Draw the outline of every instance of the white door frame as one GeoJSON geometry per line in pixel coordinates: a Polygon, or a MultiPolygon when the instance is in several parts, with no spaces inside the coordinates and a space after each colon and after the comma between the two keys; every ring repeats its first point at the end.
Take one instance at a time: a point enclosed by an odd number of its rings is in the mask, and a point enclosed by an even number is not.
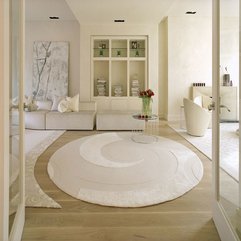
{"type": "Polygon", "coordinates": [[[220,181],[219,172],[220,169],[219,164],[219,105],[220,105],[219,101],[220,71],[220,17],[220,0],[213,0],[212,3],[212,54],[212,93],[215,109],[213,110],[212,121],[212,169],[213,185],[212,208],[213,218],[219,234],[222,241],[240,241],[235,231],[226,216],[225,211],[219,201],[220,197],[219,186],[220,181]]]}
{"type": "MultiPolygon", "coordinates": [[[[0,3],[0,113],[1,111],[0,120],[0,192],[0,240],[5,241],[20,241],[21,239],[25,217],[25,182],[24,175],[25,177],[24,162],[24,142],[20,140],[20,157],[21,162],[20,169],[20,204],[16,213],[10,235],[9,234],[9,141],[9,88],[11,64],[10,53],[11,37],[10,39],[11,27],[10,21],[11,17],[11,2],[8,0],[1,0],[0,3]]],[[[20,56],[21,60],[20,73],[20,80],[24,79],[24,32],[25,12],[25,0],[20,0],[20,27],[21,25],[20,34],[20,56]]],[[[23,112],[21,109],[20,114],[20,139],[23,139],[24,131],[23,112]]],[[[20,83],[19,97],[19,106],[23,106],[23,90],[24,88],[23,83],[20,83]]]]}
{"type": "Polygon", "coordinates": [[[1,111],[0,120],[0,182],[0,240],[4,241],[8,240],[8,216],[9,202],[8,204],[9,188],[8,184],[9,176],[9,147],[6,140],[10,139],[8,130],[9,122],[8,98],[9,94],[9,46],[9,1],[5,0],[0,2],[0,113],[1,111]]]}
{"type": "MultiPolygon", "coordinates": [[[[23,100],[24,86],[23,79],[24,81],[24,71],[25,53],[24,55],[25,49],[25,0],[19,0],[20,10],[19,8],[20,16],[20,21],[19,25],[20,29],[20,34],[19,38],[20,44],[20,48],[19,52],[20,58],[20,64],[19,68],[20,70],[19,99],[19,121],[20,131],[19,135],[20,165],[20,203],[17,210],[11,230],[9,237],[9,241],[21,241],[22,234],[25,220],[25,161],[24,138],[24,117],[23,108],[24,104],[23,100]]],[[[11,67],[11,60],[10,65],[11,67]]],[[[11,32],[11,27],[10,30],[11,32]]]]}

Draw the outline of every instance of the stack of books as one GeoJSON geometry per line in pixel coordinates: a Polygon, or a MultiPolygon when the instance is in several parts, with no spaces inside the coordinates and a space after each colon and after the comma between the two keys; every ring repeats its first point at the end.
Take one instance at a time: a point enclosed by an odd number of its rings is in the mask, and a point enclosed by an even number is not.
{"type": "Polygon", "coordinates": [[[122,86],[120,85],[115,85],[114,87],[113,85],[113,90],[115,98],[116,97],[121,97],[123,93],[122,86]]]}
{"type": "Polygon", "coordinates": [[[106,96],[106,80],[102,79],[97,79],[97,86],[96,84],[98,96],[106,96]]]}
{"type": "Polygon", "coordinates": [[[131,96],[139,96],[140,88],[139,80],[135,79],[133,81],[132,79],[131,86],[131,96]]]}

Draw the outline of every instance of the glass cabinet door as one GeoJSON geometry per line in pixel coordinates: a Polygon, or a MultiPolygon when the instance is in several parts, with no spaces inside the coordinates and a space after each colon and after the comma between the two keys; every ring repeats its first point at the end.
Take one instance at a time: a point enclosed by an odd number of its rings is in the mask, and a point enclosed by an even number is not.
{"type": "Polygon", "coordinates": [[[94,96],[97,97],[104,97],[109,96],[109,63],[108,59],[107,61],[94,60],[93,63],[93,68],[94,90],[94,96]]]}
{"type": "Polygon", "coordinates": [[[101,39],[97,39],[95,40],[94,41],[94,46],[93,57],[109,57],[109,40],[101,39]]]}
{"type": "Polygon", "coordinates": [[[111,56],[114,57],[127,57],[127,40],[121,40],[115,39],[113,40],[112,41],[111,56]]]}
{"type": "Polygon", "coordinates": [[[148,72],[147,68],[148,64],[147,53],[147,48],[148,36],[92,36],[91,49],[92,53],[91,74],[91,88],[92,96],[101,102],[107,101],[111,99],[116,99],[123,100],[131,97],[130,101],[134,103],[138,96],[140,90],[144,90],[147,85],[147,80],[148,72]]]}
{"type": "Polygon", "coordinates": [[[145,40],[134,40],[134,39],[129,41],[130,57],[145,57],[146,55],[146,48],[145,44],[146,46],[145,40]]]}

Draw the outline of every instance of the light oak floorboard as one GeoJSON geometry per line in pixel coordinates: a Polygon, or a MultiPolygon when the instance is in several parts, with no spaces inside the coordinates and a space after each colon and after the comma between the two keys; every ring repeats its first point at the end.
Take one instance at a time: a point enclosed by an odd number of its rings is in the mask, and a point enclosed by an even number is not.
{"type": "Polygon", "coordinates": [[[155,134],[172,139],[181,143],[194,151],[202,161],[204,166],[204,176],[200,183],[193,189],[184,195],[174,200],[160,204],[141,208],[123,208],[107,207],[89,203],[73,198],[56,187],[47,175],[47,163],[52,154],[62,146],[71,141],[85,136],[102,133],[98,131],[67,131],[46,150],[39,158],[35,167],[35,176],[42,189],[50,196],[62,206],[62,209],[40,208],[26,208],[26,221],[23,234],[22,241],[110,241],[141,241],[145,240],[152,241],[220,241],[218,234],[212,219],[211,208],[211,162],[203,155],[170,128],[168,126],[166,122],[160,122],[155,134]]]}

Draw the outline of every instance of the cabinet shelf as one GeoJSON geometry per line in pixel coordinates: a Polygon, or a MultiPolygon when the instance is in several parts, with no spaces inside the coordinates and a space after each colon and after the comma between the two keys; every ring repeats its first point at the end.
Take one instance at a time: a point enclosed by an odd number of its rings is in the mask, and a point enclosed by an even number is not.
{"type": "Polygon", "coordinates": [[[127,57],[112,57],[111,60],[114,61],[127,61],[127,57]]]}
{"type": "Polygon", "coordinates": [[[147,86],[147,48],[146,50],[147,42],[147,38],[144,36],[136,36],[135,38],[126,36],[121,37],[115,36],[103,36],[102,40],[100,35],[97,37],[92,37],[92,73],[91,77],[92,81],[92,98],[102,101],[114,99],[119,99],[121,101],[129,97],[135,104],[138,99],[139,90],[144,90],[147,86]]]}
{"type": "Polygon", "coordinates": [[[109,59],[109,57],[94,57],[93,60],[94,61],[102,60],[103,61],[108,61],[109,59]]]}
{"type": "Polygon", "coordinates": [[[132,61],[144,61],[147,59],[144,57],[129,57],[129,60],[132,61]]]}
{"type": "Polygon", "coordinates": [[[137,58],[141,57],[145,57],[145,49],[131,49],[130,52],[130,57],[137,58]]]}
{"type": "Polygon", "coordinates": [[[94,57],[109,57],[109,50],[105,49],[94,49],[94,57]]]}
{"type": "Polygon", "coordinates": [[[112,50],[119,50],[117,49],[123,50],[127,50],[127,48],[112,48],[112,50]]]}

